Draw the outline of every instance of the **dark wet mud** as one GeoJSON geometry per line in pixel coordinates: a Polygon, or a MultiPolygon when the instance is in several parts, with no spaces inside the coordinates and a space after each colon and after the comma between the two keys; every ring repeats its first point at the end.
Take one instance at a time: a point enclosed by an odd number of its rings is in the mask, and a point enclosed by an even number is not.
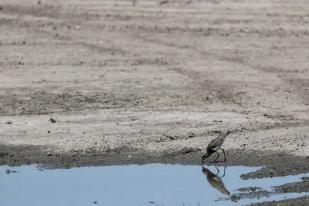
{"type": "MultiPolygon", "coordinates": [[[[134,152],[128,148],[118,148],[105,153],[87,152],[74,152],[62,153],[50,152],[50,147],[46,147],[27,145],[22,146],[0,145],[0,165],[5,165],[16,166],[28,164],[41,164],[53,168],[68,168],[86,166],[117,165],[138,164],[161,163],[192,165],[201,165],[201,156],[203,152],[189,148],[185,148],[176,152],[156,153],[152,153],[145,151],[134,152]]],[[[309,172],[309,157],[303,156],[295,156],[284,153],[280,153],[271,151],[252,151],[250,152],[242,150],[227,150],[227,162],[223,163],[218,162],[216,165],[226,165],[263,166],[262,168],[254,172],[243,174],[242,178],[247,179],[252,178],[269,177],[289,175],[292,175],[309,172]]],[[[212,162],[210,158],[208,162],[212,162]]]]}

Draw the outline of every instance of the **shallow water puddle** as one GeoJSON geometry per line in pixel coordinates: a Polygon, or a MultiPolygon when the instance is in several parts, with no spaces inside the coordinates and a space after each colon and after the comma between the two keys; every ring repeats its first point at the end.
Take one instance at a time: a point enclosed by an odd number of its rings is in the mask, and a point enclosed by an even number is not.
{"type": "Polygon", "coordinates": [[[68,169],[52,169],[42,170],[35,166],[24,166],[18,167],[0,166],[0,180],[1,184],[0,191],[1,196],[0,205],[27,206],[37,206],[41,205],[50,206],[65,206],[69,205],[80,206],[92,205],[123,206],[149,205],[180,206],[188,205],[192,206],[205,205],[244,205],[259,202],[277,200],[308,195],[307,193],[283,193],[275,192],[273,187],[292,182],[299,182],[301,177],[309,176],[309,174],[261,179],[242,180],[239,175],[256,171],[260,167],[250,167],[236,166],[220,167],[210,166],[202,168],[201,166],[167,165],[157,164],[140,165],[87,167],[68,169]],[[250,192],[238,189],[248,187],[259,187],[255,192],[250,192]]]}

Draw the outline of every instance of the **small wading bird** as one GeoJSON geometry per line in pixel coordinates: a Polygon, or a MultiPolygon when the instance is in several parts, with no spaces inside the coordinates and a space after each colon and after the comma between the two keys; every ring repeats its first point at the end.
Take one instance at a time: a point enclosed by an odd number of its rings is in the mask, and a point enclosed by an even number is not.
{"type": "Polygon", "coordinates": [[[226,132],[221,132],[221,134],[216,138],[212,140],[211,140],[207,147],[206,152],[202,157],[202,163],[203,163],[205,159],[206,159],[214,153],[217,153],[217,157],[216,158],[213,162],[216,162],[219,156],[218,150],[222,150],[222,151],[224,155],[224,161],[226,161],[225,150],[221,148],[222,144],[224,143],[225,139],[230,132],[231,131],[224,131],[226,132]]]}

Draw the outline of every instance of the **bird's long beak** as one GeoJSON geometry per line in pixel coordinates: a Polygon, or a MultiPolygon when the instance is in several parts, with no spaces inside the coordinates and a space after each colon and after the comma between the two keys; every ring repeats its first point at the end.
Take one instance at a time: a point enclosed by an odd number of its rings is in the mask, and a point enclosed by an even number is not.
{"type": "Polygon", "coordinates": [[[202,159],[201,163],[203,164],[205,160],[206,158],[207,160],[207,156],[203,155],[201,159],[202,159]]]}

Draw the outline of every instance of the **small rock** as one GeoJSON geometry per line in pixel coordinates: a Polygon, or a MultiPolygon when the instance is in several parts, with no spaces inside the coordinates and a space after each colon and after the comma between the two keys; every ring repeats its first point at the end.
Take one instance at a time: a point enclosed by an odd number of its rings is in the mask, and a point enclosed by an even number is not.
{"type": "Polygon", "coordinates": [[[275,173],[274,172],[270,172],[269,175],[271,178],[275,176],[275,173]]]}
{"type": "Polygon", "coordinates": [[[0,152],[0,157],[4,157],[9,155],[9,153],[7,152],[0,152]]]}
{"type": "Polygon", "coordinates": [[[16,173],[18,171],[14,170],[7,169],[5,172],[6,172],[6,174],[16,173]]]}
{"type": "Polygon", "coordinates": [[[12,124],[12,121],[7,121],[6,124],[12,124]]]}
{"type": "Polygon", "coordinates": [[[168,135],[167,137],[171,140],[175,140],[176,138],[176,137],[168,135]]]}
{"type": "Polygon", "coordinates": [[[168,0],[164,0],[160,2],[159,1],[159,5],[167,4],[169,1],[168,0]]]}
{"type": "Polygon", "coordinates": [[[304,181],[308,182],[309,181],[309,177],[302,177],[301,179],[304,181]]]}
{"type": "Polygon", "coordinates": [[[242,188],[237,189],[242,192],[253,192],[260,191],[263,189],[260,187],[246,187],[242,188]]]}
{"type": "Polygon", "coordinates": [[[189,132],[188,135],[189,138],[191,138],[195,136],[195,134],[193,132],[189,132]]]}
{"type": "Polygon", "coordinates": [[[97,204],[99,202],[95,201],[94,200],[93,204],[97,204]]]}
{"type": "Polygon", "coordinates": [[[52,156],[52,154],[51,153],[47,153],[46,156],[52,156]]]}
{"type": "Polygon", "coordinates": [[[231,196],[231,200],[234,202],[238,202],[240,199],[240,197],[238,195],[234,194],[231,196]]]}
{"type": "Polygon", "coordinates": [[[48,133],[51,133],[49,130],[48,133]]]}
{"type": "Polygon", "coordinates": [[[198,148],[190,148],[186,147],[182,149],[178,152],[181,154],[184,155],[194,152],[198,152],[202,150],[198,148]]]}
{"type": "Polygon", "coordinates": [[[56,123],[56,120],[54,118],[50,118],[51,123],[56,123]]]}
{"type": "Polygon", "coordinates": [[[216,133],[221,133],[221,131],[219,130],[211,130],[211,132],[216,133]]]}

